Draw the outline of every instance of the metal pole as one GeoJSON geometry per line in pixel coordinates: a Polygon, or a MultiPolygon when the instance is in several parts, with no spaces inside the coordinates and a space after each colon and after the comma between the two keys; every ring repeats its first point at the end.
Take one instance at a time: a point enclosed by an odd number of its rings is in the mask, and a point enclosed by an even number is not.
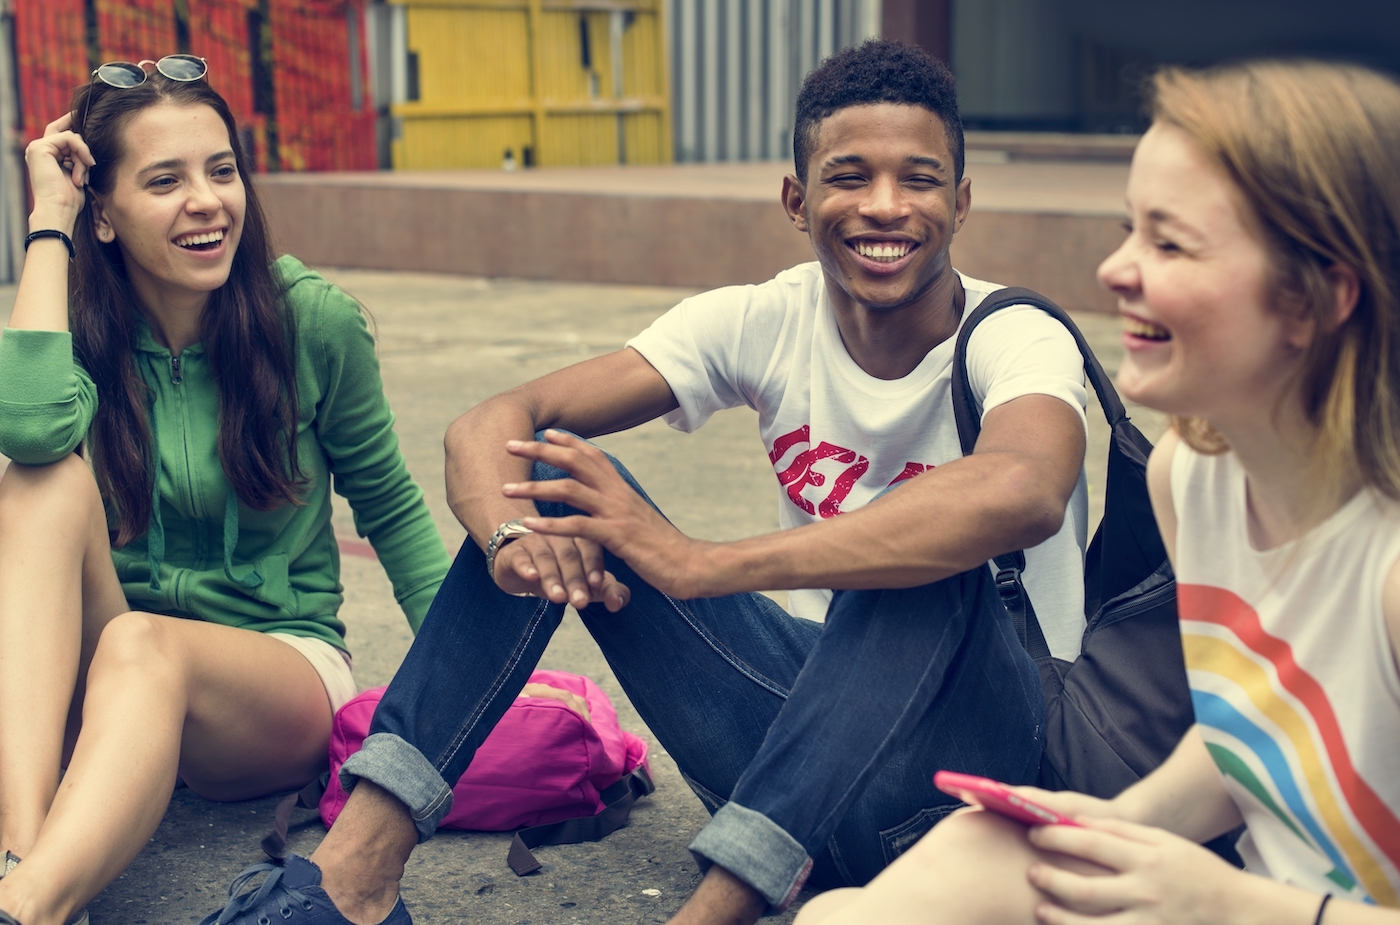
{"type": "MultiPolygon", "coordinates": [[[[609,20],[610,35],[611,75],[614,99],[620,101],[624,95],[623,83],[624,81],[623,68],[625,13],[621,11],[611,11],[609,20]]],[[[617,162],[622,165],[627,163],[625,114],[619,109],[616,116],[617,154],[617,162]]]]}
{"type": "Polygon", "coordinates": [[[703,115],[703,154],[702,161],[711,162],[719,160],[719,123],[721,102],[719,96],[720,74],[719,55],[720,45],[719,24],[719,7],[721,0],[703,0],[703,82],[704,92],[703,115]]]}
{"type": "Polygon", "coordinates": [[[835,0],[819,0],[815,33],[817,41],[816,63],[830,55],[836,50],[836,7],[835,0]]]}
{"type": "Polygon", "coordinates": [[[766,47],[763,40],[763,0],[748,0],[747,7],[748,20],[745,65],[747,84],[745,93],[747,121],[745,143],[742,155],[745,159],[753,160],[763,157],[763,133],[762,129],[764,82],[766,47]]]}
{"type": "Polygon", "coordinates": [[[740,137],[743,109],[741,90],[742,73],[743,69],[742,40],[741,0],[728,0],[725,18],[725,94],[726,98],[724,160],[734,161],[741,158],[740,137]]]}
{"type": "Polygon", "coordinates": [[[767,62],[769,96],[765,154],[770,159],[781,160],[791,156],[790,135],[791,125],[789,118],[792,102],[789,98],[789,75],[791,55],[791,26],[789,16],[789,0],[770,0],[767,62]]]}
{"type": "Polygon", "coordinates": [[[18,90],[14,51],[15,32],[12,0],[0,0],[0,282],[16,282],[23,263],[23,238],[26,226],[24,170],[18,122],[18,90]]]}
{"type": "Polygon", "coordinates": [[[794,4],[793,15],[797,22],[798,47],[800,54],[797,71],[793,86],[798,89],[808,73],[814,68],[816,56],[817,27],[815,16],[819,2],[799,3],[794,4]]]}
{"type": "Polygon", "coordinates": [[[699,150],[698,129],[699,118],[698,111],[699,85],[698,59],[700,36],[697,0],[680,0],[674,28],[677,37],[678,77],[675,95],[677,105],[680,145],[678,160],[689,161],[698,161],[703,159],[699,150]]]}
{"type": "Polygon", "coordinates": [[[858,41],[878,37],[882,34],[883,25],[882,20],[882,0],[859,0],[860,6],[860,32],[858,41]]]}

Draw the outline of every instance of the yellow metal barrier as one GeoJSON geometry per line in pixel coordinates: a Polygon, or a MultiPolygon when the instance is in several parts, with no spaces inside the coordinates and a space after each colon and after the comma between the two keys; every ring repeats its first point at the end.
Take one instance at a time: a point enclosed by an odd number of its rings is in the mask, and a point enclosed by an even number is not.
{"type": "Polygon", "coordinates": [[[672,160],[671,121],[661,0],[390,0],[406,8],[409,85],[418,98],[391,108],[403,129],[391,147],[395,169],[500,168],[508,158],[520,166],[546,166],[664,162],[672,160]]]}

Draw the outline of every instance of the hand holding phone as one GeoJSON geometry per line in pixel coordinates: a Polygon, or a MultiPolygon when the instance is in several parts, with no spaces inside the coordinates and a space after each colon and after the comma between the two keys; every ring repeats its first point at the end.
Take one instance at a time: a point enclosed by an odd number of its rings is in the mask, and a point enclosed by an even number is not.
{"type": "Polygon", "coordinates": [[[999,782],[983,777],[942,770],[934,775],[933,782],[938,789],[963,801],[1028,825],[1065,825],[1078,827],[1079,823],[1070,818],[1016,794],[1012,789],[999,782]]]}

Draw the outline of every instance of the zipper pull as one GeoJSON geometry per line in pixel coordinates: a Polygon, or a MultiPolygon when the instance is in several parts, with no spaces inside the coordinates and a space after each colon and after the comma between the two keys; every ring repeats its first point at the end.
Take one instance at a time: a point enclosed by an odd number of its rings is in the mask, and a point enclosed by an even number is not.
{"type": "Polygon", "coordinates": [[[171,363],[172,370],[171,373],[172,383],[177,385],[182,383],[181,362],[181,358],[178,356],[172,356],[171,363]]]}

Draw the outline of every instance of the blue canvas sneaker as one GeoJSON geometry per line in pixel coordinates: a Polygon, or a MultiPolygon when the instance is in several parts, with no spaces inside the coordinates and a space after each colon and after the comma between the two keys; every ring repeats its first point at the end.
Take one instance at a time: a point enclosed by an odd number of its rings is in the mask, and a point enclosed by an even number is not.
{"type": "MultiPolygon", "coordinates": [[[[288,922],[294,925],[354,925],[339,911],[321,886],[321,871],[314,863],[291,853],[281,865],[265,863],[248,868],[235,879],[229,889],[230,900],[224,909],[203,919],[200,925],[268,925],[272,922],[288,922]],[[267,876],[256,889],[239,894],[249,881],[263,872],[267,876]]],[[[379,925],[412,925],[412,921],[400,896],[389,914],[379,925]]]]}

